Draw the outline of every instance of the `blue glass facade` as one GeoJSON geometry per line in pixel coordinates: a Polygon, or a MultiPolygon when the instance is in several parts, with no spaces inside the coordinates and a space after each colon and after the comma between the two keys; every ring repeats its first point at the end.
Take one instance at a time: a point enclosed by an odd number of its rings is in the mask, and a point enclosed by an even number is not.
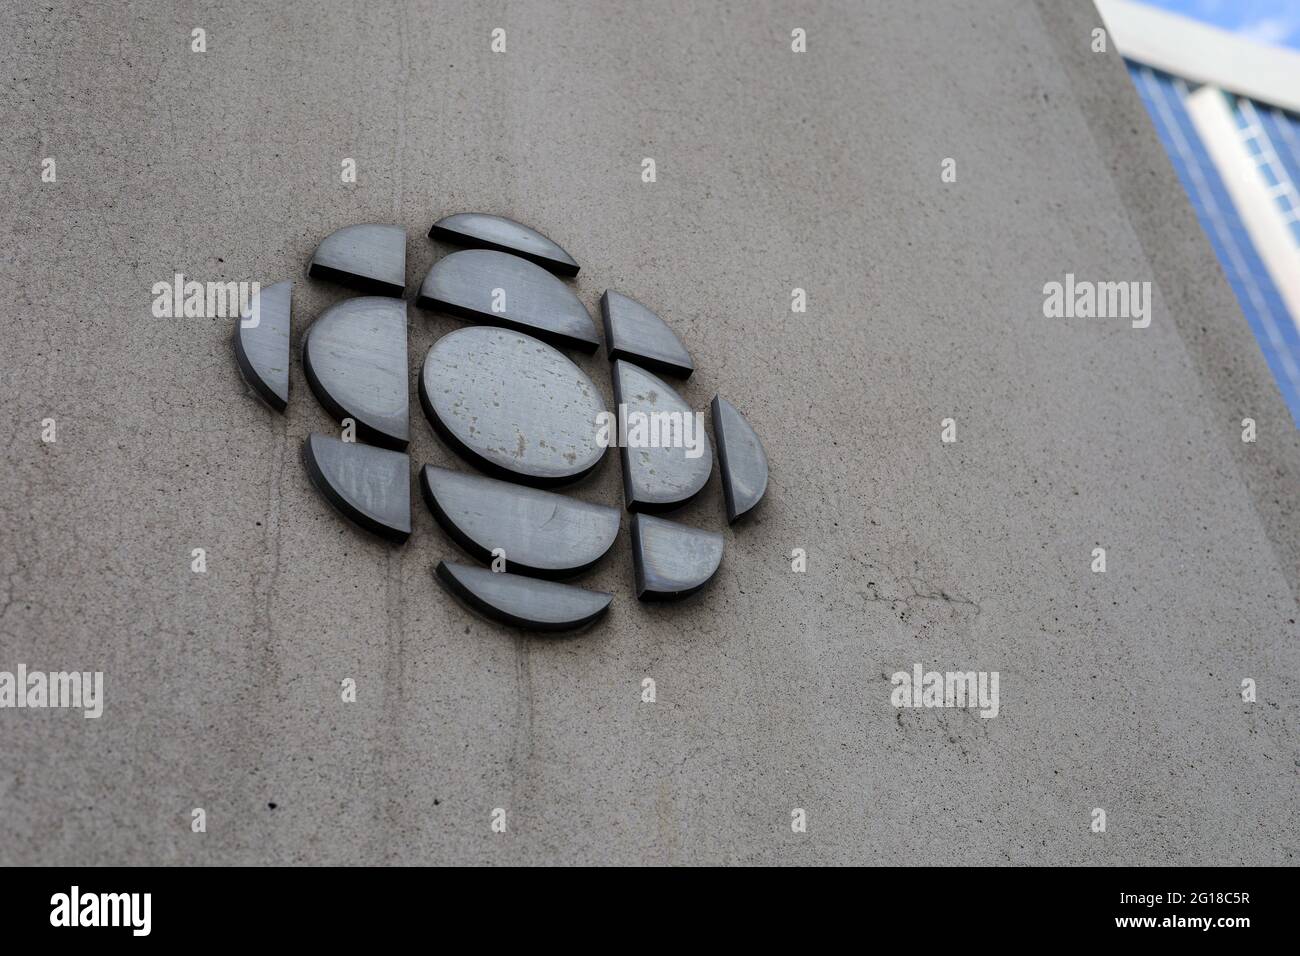
{"type": "MultiPolygon", "coordinates": [[[[1227,276],[1296,423],[1300,427],[1300,317],[1291,315],[1267,270],[1185,108],[1185,97],[1194,90],[1182,79],[1130,61],[1131,76],[1227,276]]],[[[1300,245],[1300,200],[1294,188],[1300,181],[1300,121],[1297,117],[1263,104],[1228,96],[1245,147],[1258,159],[1257,169],[1274,194],[1273,200],[1300,245]]]]}

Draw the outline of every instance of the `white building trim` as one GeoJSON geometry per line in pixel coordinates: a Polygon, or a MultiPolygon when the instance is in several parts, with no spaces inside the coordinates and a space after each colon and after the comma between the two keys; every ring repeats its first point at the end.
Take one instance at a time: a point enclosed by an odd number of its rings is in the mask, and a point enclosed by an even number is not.
{"type": "Polygon", "coordinates": [[[1292,318],[1300,329],[1300,252],[1257,167],[1259,160],[1267,156],[1253,157],[1245,146],[1243,136],[1221,90],[1211,86],[1204,86],[1186,97],[1185,107],[1250,237],[1292,318]]]}
{"type": "Polygon", "coordinates": [[[1198,83],[1210,84],[1253,99],[1300,113],[1300,53],[1280,47],[1262,44],[1214,27],[1131,0],[1094,0],[1112,40],[1122,56],[1198,83]]]}

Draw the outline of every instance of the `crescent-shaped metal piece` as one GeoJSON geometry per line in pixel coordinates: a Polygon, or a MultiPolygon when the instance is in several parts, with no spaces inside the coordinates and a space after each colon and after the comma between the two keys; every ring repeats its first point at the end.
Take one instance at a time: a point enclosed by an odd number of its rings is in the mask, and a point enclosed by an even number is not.
{"type": "Polygon", "coordinates": [[[279,413],[287,408],[289,381],[292,282],[287,281],[261,288],[242,315],[234,337],[234,348],[237,362],[246,381],[265,402],[279,413]]]}
{"type": "Polygon", "coordinates": [[[617,508],[592,504],[562,495],[477,475],[426,465],[420,472],[421,491],[430,510],[447,533],[469,553],[482,562],[492,562],[495,549],[503,551],[507,571],[555,579],[572,576],[592,568],[609,549],[619,533],[621,515],[617,508]]]}
{"type": "Polygon", "coordinates": [[[768,464],[764,448],[756,432],[740,412],[730,403],[719,395],[714,397],[711,406],[711,415],[717,446],[728,522],[732,524],[756,506],[765,494],[768,478],[768,464]]]}
{"type": "Polygon", "coordinates": [[[338,421],[351,417],[356,423],[358,436],[366,442],[401,450],[409,444],[409,406],[407,353],[407,305],[403,300],[380,297],[360,297],[342,301],[325,311],[307,331],[303,345],[303,365],[307,381],[323,406],[338,421]]]}
{"type": "Polygon", "coordinates": [[[507,573],[495,573],[483,568],[441,561],[436,568],[436,575],[454,595],[471,608],[502,623],[531,630],[553,632],[575,630],[596,621],[607,612],[613,597],[610,593],[593,591],[551,581],[507,573]]]}
{"type": "Polygon", "coordinates": [[[599,340],[595,325],[586,309],[567,285],[543,268],[517,256],[489,249],[471,249],[452,253],[434,263],[422,283],[417,303],[419,307],[440,310],[474,322],[513,329],[537,337],[554,345],[591,353],[597,349],[599,340]]]}
{"type": "Polygon", "coordinates": [[[638,514],[633,516],[631,530],[637,598],[643,601],[664,601],[681,599],[699,590],[715,575],[723,556],[724,542],[722,535],[653,516],[638,514]]]}
{"type": "Polygon", "coordinates": [[[430,229],[428,237],[468,247],[496,250],[520,256],[559,275],[576,276],[580,269],[579,264],[562,247],[538,231],[508,218],[484,213],[459,213],[439,219],[430,229]]]}
{"type": "Polygon", "coordinates": [[[689,502],[706,484],[712,469],[712,451],[702,420],[672,388],[651,373],[622,359],[613,363],[613,384],[619,411],[619,443],[622,462],[626,506],[629,511],[654,513],[671,511],[689,502]]]}
{"type": "Polygon", "coordinates": [[[310,277],[336,282],[372,295],[403,297],[405,290],[405,259],[406,233],[402,227],[380,224],[358,224],[341,228],[323,239],[314,254],[309,267],[310,277]]]}
{"type": "Polygon", "coordinates": [[[312,433],[304,444],[304,458],[308,473],[314,485],[333,506],[357,525],[371,532],[399,543],[404,542],[411,534],[409,458],[407,454],[312,433]]]}
{"type": "Polygon", "coordinates": [[[677,336],[658,315],[634,299],[608,289],[601,298],[601,309],[608,356],[611,360],[625,359],[657,373],[689,378],[695,369],[690,354],[677,336]]]}

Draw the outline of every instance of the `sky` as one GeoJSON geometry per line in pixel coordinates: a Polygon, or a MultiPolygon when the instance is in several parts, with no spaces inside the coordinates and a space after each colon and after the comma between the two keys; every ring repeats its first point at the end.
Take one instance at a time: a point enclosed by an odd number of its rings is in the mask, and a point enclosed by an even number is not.
{"type": "Polygon", "coordinates": [[[1300,50],[1300,0],[1141,0],[1148,5],[1179,14],[1234,32],[1257,41],[1300,50]]]}

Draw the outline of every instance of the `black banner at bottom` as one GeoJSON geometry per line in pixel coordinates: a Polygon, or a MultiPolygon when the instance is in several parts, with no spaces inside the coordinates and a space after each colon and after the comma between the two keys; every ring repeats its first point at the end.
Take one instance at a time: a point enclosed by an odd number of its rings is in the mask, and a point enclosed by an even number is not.
{"type": "Polygon", "coordinates": [[[1284,869],[1173,868],[1023,869],[874,869],[869,872],[837,870],[815,877],[749,873],[720,886],[715,871],[697,891],[687,888],[695,873],[660,874],[658,888],[635,881],[620,893],[617,875],[603,875],[601,893],[593,893],[585,875],[547,874],[543,884],[531,872],[515,887],[513,874],[478,871],[455,875],[410,869],[278,869],[54,868],[1,871],[5,941],[75,935],[79,942],[162,940],[209,943],[286,940],[296,943],[410,938],[410,933],[488,918],[488,924],[553,935],[567,925],[566,939],[621,924],[635,937],[686,919],[742,937],[751,923],[770,934],[773,921],[842,932],[852,920],[857,935],[885,927],[905,927],[945,949],[986,940],[1011,941],[1059,934],[1071,939],[1130,939],[1141,944],[1203,941],[1229,946],[1270,936],[1287,927],[1294,874],[1284,869]]]}

